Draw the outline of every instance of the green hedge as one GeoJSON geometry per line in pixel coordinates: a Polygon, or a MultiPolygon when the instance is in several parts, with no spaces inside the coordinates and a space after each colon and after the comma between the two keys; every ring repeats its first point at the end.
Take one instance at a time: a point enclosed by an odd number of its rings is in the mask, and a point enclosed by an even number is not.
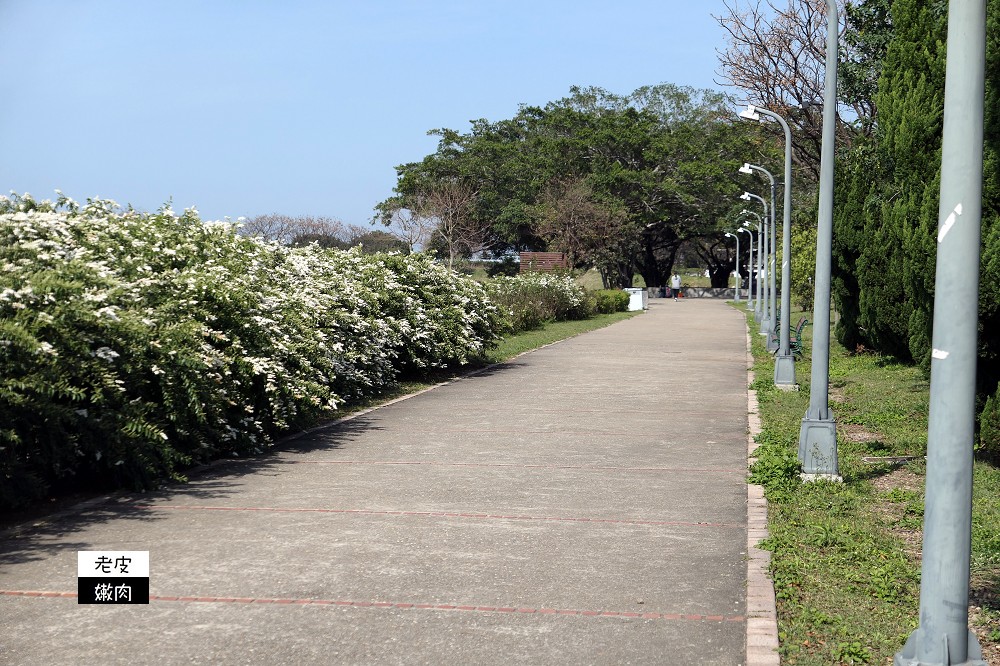
{"type": "Polygon", "coordinates": [[[242,236],[236,224],[201,221],[193,210],[177,215],[167,207],[153,214],[120,209],[113,201],[89,201],[83,207],[64,197],[55,204],[0,196],[0,364],[0,510],[29,504],[54,488],[150,488],[195,464],[219,457],[259,454],[283,433],[327,417],[343,403],[373,395],[406,373],[467,363],[482,356],[502,335],[536,327],[547,321],[573,319],[628,308],[625,292],[587,292],[566,275],[527,274],[480,283],[437,265],[428,255],[369,254],[310,246],[293,248],[242,236]]]}
{"type": "Polygon", "coordinates": [[[546,322],[574,319],[585,319],[594,314],[594,303],[583,287],[579,285],[569,275],[535,272],[530,272],[512,276],[497,276],[490,284],[490,294],[504,315],[509,334],[538,328],[546,322]]]}
{"type": "Polygon", "coordinates": [[[601,314],[609,314],[617,312],[624,312],[628,310],[630,299],[629,295],[623,290],[612,290],[598,290],[591,293],[594,300],[594,312],[601,314]]]}
{"type": "Polygon", "coordinates": [[[293,249],[240,236],[233,224],[201,222],[194,213],[120,211],[113,202],[93,201],[82,207],[65,198],[55,207],[16,197],[0,199],[0,363],[0,508],[23,505],[44,494],[51,485],[79,481],[91,487],[150,487],[192,464],[222,455],[248,455],[260,452],[281,432],[313,422],[343,402],[367,395],[393,382],[407,368],[443,367],[477,358],[498,339],[504,323],[485,286],[444,269],[425,256],[370,255],[310,246],[293,249]]]}

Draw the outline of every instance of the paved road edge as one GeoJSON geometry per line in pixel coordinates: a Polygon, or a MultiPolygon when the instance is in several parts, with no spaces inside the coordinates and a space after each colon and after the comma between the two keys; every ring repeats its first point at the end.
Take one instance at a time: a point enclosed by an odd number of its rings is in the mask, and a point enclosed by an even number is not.
{"type": "MultiPolygon", "coordinates": [[[[777,625],[775,593],[772,580],[768,576],[770,552],[756,547],[759,542],[768,537],[767,518],[767,505],[762,486],[747,483],[747,527],[746,661],[747,666],[778,666],[780,662],[778,651],[779,643],[777,625]]],[[[755,461],[754,452],[757,446],[756,437],[762,430],[756,391],[751,389],[754,379],[750,331],[748,325],[747,331],[748,441],[748,466],[755,461]]]]}
{"type": "MultiPolygon", "coordinates": [[[[588,333],[621,323],[624,319],[599,328],[581,332],[522,352],[510,358],[479,368],[458,373],[456,376],[420,389],[395,397],[329,420],[322,421],[311,427],[287,433],[275,439],[272,446],[264,453],[239,460],[254,459],[281,452],[288,444],[311,435],[334,428],[344,423],[369,414],[377,410],[440,388],[458,382],[486,373],[528,354],[559,344],[588,333]]],[[[111,502],[134,492],[126,490],[118,490],[92,497],[38,517],[17,522],[0,529],[0,539],[15,538],[25,533],[111,502]]],[[[186,476],[195,476],[232,462],[235,458],[219,458],[183,471],[186,476]]],[[[165,483],[159,490],[169,489],[175,484],[165,483]]]]}

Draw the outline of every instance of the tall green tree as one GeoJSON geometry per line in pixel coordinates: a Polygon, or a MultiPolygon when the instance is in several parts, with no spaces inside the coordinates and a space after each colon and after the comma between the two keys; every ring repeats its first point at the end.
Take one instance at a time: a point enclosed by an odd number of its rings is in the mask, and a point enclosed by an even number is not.
{"type": "MultiPolygon", "coordinates": [[[[929,360],[937,214],[943,103],[945,18],[942,5],[914,0],[893,0],[891,7],[891,37],[885,45],[885,55],[879,67],[868,61],[868,71],[880,71],[874,102],[876,112],[874,144],[863,142],[842,158],[838,192],[835,293],[844,315],[837,329],[842,343],[863,344],[904,359],[929,360]]],[[[871,0],[853,11],[877,17],[884,8],[882,0],[871,0]]],[[[876,57],[885,34],[868,38],[876,43],[871,52],[876,57]]]]}
{"type": "Polygon", "coordinates": [[[514,118],[495,122],[478,119],[467,133],[444,129],[432,132],[440,137],[437,150],[420,161],[397,167],[398,178],[394,196],[376,207],[386,223],[402,209],[411,209],[440,181],[461,182],[478,194],[470,218],[489,229],[495,247],[502,249],[545,249],[549,241],[556,244],[552,223],[559,219],[553,192],[591,193],[586,207],[579,200],[574,206],[615,212],[615,239],[600,252],[577,252],[580,264],[599,267],[609,286],[630,286],[636,271],[651,285],[664,285],[678,247],[687,240],[722,236],[721,222],[739,191],[733,176],[744,159],[770,150],[751,128],[734,120],[730,100],[718,93],[664,84],[644,87],[625,97],[597,88],[572,88],[569,96],[540,107],[523,106],[514,118]],[[560,184],[575,183],[570,191],[560,184]]]}

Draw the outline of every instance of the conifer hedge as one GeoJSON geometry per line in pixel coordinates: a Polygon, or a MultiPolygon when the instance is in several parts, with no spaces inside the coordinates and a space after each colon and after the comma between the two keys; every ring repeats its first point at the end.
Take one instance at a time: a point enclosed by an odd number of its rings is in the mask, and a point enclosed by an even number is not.
{"type": "MultiPolygon", "coordinates": [[[[945,4],[906,0],[891,2],[891,37],[881,68],[876,97],[877,127],[873,139],[862,141],[840,156],[838,164],[834,240],[834,298],[841,317],[835,334],[849,350],[861,346],[930,368],[942,136],[947,13],[945,4]]],[[[980,354],[977,376],[984,428],[980,444],[986,455],[1000,460],[1000,418],[996,417],[1000,376],[1000,33],[1000,2],[987,2],[986,122],[979,321],[980,354]]]]}

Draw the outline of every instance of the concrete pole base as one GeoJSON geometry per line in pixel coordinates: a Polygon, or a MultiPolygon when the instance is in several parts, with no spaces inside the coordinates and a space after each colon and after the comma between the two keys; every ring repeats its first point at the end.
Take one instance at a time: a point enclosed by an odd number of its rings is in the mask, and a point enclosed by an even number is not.
{"type": "Polygon", "coordinates": [[[767,318],[763,317],[759,321],[760,324],[759,329],[759,334],[764,335],[768,334],[769,328],[769,323],[767,318]]]}
{"type": "Polygon", "coordinates": [[[809,475],[818,475],[839,476],[839,470],[837,454],[836,422],[832,415],[827,419],[814,419],[806,417],[802,419],[798,452],[798,459],[802,466],[803,473],[809,475]]]}
{"type": "Polygon", "coordinates": [[[918,628],[909,637],[902,650],[894,656],[894,666],[988,666],[982,657],[982,651],[977,639],[973,632],[969,629],[968,634],[967,660],[962,663],[951,661],[949,654],[948,636],[944,633],[938,637],[937,645],[927,646],[927,641],[922,628],[918,628]],[[927,661],[917,656],[918,645],[924,647],[924,657],[929,657],[932,661],[927,661]]]}
{"type": "Polygon", "coordinates": [[[799,476],[804,483],[810,483],[820,481],[827,481],[837,483],[843,483],[843,476],[832,474],[813,474],[801,473],[799,476]]]}
{"type": "Polygon", "coordinates": [[[768,351],[773,353],[777,351],[780,346],[778,338],[774,335],[772,331],[767,331],[767,338],[766,347],[768,351]]]}
{"type": "Polygon", "coordinates": [[[795,363],[793,354],[778,354],[775,361],[774,380],[775,385],[782,389],[796,384],[795,377],[795,363]]]}

